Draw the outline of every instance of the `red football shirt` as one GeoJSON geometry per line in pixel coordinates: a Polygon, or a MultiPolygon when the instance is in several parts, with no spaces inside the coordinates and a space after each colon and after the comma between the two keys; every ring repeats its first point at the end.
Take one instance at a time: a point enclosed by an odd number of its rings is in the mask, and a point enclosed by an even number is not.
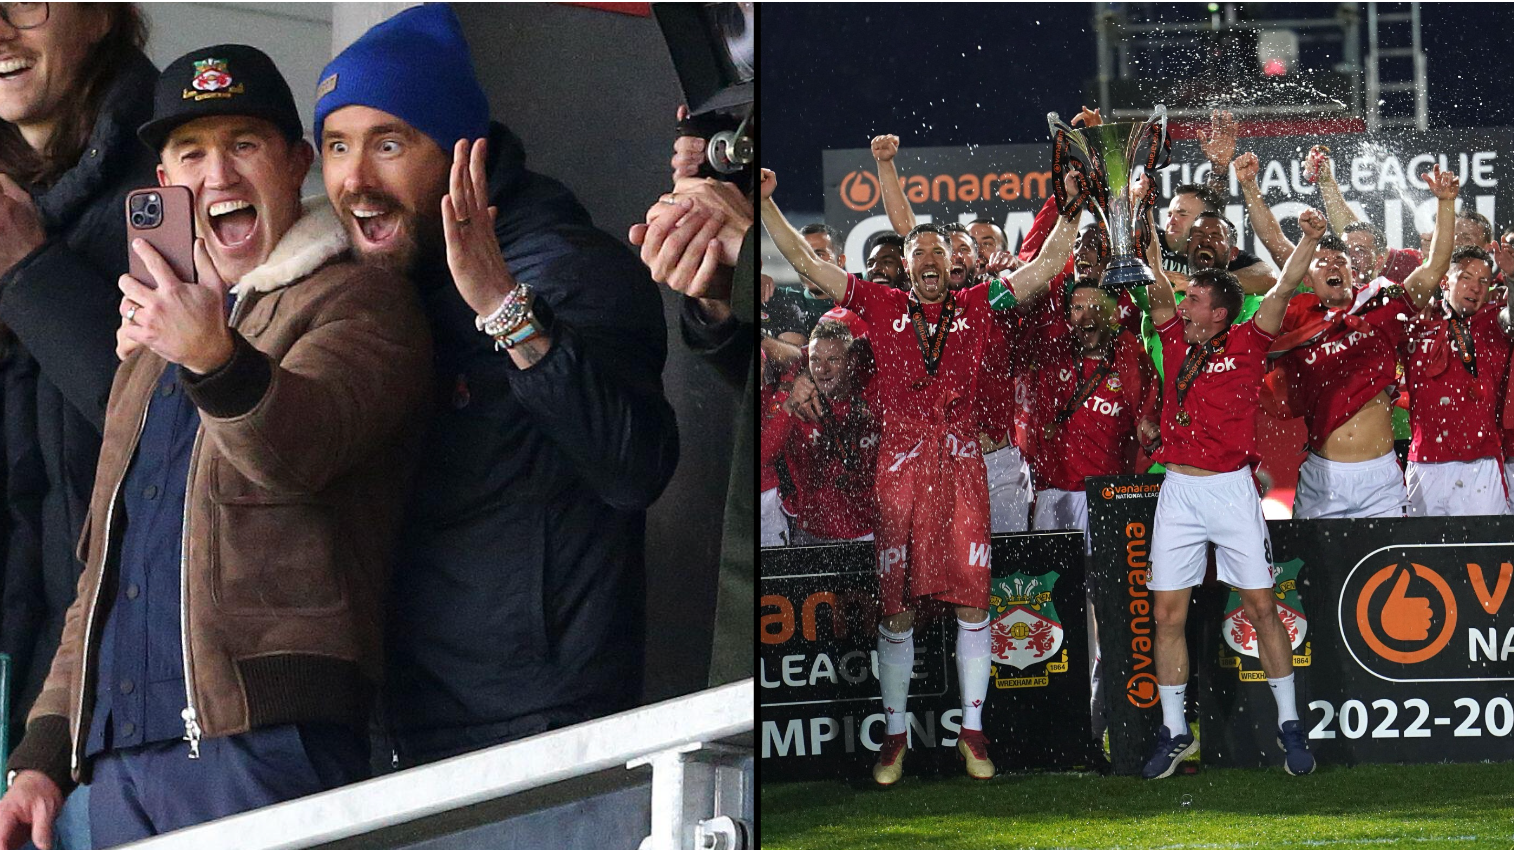
{"type": "Polygon", "coordinates": [[[1412,438],[1408,459],[1419,462],[1471,461],[1487,457],[1502,458],[1502,433],[1499,417],[1503,407],[1502,395],[1512,345],[1499,328],[1496,319],[1503,302],[1489,303],[1471,317],[1470,324],[1478,374],[1474,377],[1451,347],[1448,319],[1441,303],[1434,301],[1406,324],[1409,352],[1406,362],[1406,375],[1410,396],[1410,419],[1412,438]]]}
{"type": "MultiPolygon", "coordinates": [[[[1303,416],[1308,427],[1310,448],[1318,450],[1332,432],[1348,421],[1372,398],[1395,383],[1398,352],[1405,339],[1404,321],[1418,312],[1407,297],[1400,295],[1360,314],[1350,325],[1343,322],[1327,330],[1317,342],[1291,350],[1279,358],[1278,367],[1285,371],[1289,387],[1290,406],[1303,416]]],[[[1326,317],[1328,312],[1313,294],[1299,294],[1291,300],[1283,325],[1283,334],[1326,317]]]]}
{"type": "Polygon", "coordinates": [[[874,486],[880,437],[877,423],[860,400],[830,399],[834,420],[828,427],[800,420],[780,411],[778,416],[788,419],[783,453],[797,492],[783,504],[800,526],[813,535],[833,539],[853,539],[872,533],[878,520],[874,486]]]}
{"type": "Polygon", "coordinates": [[[1135,429],[1140,418],[1155,408],[1158,385],[1155,370],[1141,340],[1122,331],[1116,339],[1112,368],[1078,409],[1047,440],[1044,430],[1071,399],[1081,383],[1096,373],[1102,361],[1065,350],[1062,357],[1047,362],[1036,372],[1035,409],[1032,432],[1038,438],[1036,451],[1031,455],[1036,489],[1055,488],[1068,491],[1083,491],[1086,477],[1133,473],[1138,447],[1135,429]]]}
{"type": "Polygon", "coordinates": [[[1423,263],[1423,253],[1417,249],[1388,249],[1387,258],[1383,266],[1382,276],[1398,284],[1402,285],[1407,276],[1423,263]]]}
{"type": "MultiPolygon", "coordinates": [[[[846,293],[840,303],[866,319],[878,371],[869,386],[869,399],[885,429],[895,429],[905,422],[939,422],[943,416],[959,435],[977,437],[979,408],[976,403],[986,343],[995,335],[987,300],[988,285],[982,284],[954,292],[957,309],[934,377],[929,374],[909,311],[910,293],[849,275],[846,293]]],[[[924,304],[922,308],[930,333],[934,332],[944,304],[924,304]]]]}
{"type": "Polygon", "coordinates": [[[1255,467],[1261,460],[1257,450],[1256,429],[1261,381],[1268,347],[1274,337],[1262,331],[1249,321],[1231,327],[1223,350],[1213,354],[1187,392],[1183,407],[1190,419],[1189,426],[1178,425],[1176,382],[1189,346],[1183,335],[1184,323],[1176,314],[1169,322],[1157,328],[1163,345],[1164,400],[1161,427],[1162,446],[1153,459],[1159,463],[1187,465],[1218,473],[1230,472],[1248,466],[1255,467]]]}

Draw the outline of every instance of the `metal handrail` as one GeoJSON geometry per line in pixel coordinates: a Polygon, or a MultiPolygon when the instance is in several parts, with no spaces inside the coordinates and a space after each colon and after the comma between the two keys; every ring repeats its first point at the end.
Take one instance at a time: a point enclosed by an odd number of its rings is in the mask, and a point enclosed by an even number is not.
{"type": "Polygon", "coordinates": [[[148,848],[308,848],[617,767],[650,754],[750,733],[754,728],[755,682],[750,679],[502,745],[148,839],[129,847],[148,848]]]}

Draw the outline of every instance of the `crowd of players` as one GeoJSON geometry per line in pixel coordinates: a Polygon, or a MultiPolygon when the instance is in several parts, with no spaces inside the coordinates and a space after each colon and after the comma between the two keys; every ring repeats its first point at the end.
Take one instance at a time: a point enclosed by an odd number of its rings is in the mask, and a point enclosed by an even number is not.
{"type": "MultiPolygon", "coordinates": [[[[864,276],[847,273],[839,233],[821,223],[794,230],[772,201],[777,175],[762,172],[763,224],[805,285],[801,291],[764,284],[761,542],[768,547],[870,539],[876,546],[881,610],[876,660],[888,732],[872,775],[885,786],[902,776],[914,616],[955,609],[963,720],[958,748],[974,778],[995,774],[980,719],[989,677],[988,533],[1087,528],[1087,477],[1165,470],[1151,549],[1157,668],[1164,722],[1143,776],[1165,778],[1196,745],[1182,714],[1189,667],[1184,625],[1191,589],[1202,581],[1210,542],[1218,577],[1238,590],[1259,639],[1261,660],[1278,706],[1278,737],[1291,775],[1314,769],[1294,701],[1290,643],[1271,600],[1274,572],[1256,478],[1258,414],[1303,418],[1309,437],[1293,509],[1296,519],[1514,514],[1514,424],[1509,321],[1502,270],[1514,269],[1514,229],[1495,242],[1491,222],[1469,208],[1457,212],[1458,178],[1437,168],[1419,178],[1438,201],[1435,224],[1418,249],[1389,249],[1381,231],[1348,208],[1332,175],[1327,148],[1315,147],[1304,160],[1326,207],[1299,215],[1300,242],[1290,242],[1261,196],[1256,155],[1235,156],[1236,124],[1218,113],[1199,143],[1211,162],[1211,185],[1179,185],[1144,251],[1156,283],[1125,291],[1100,286],[1110,247],[1100,225],[1075,226],[1086,205],[1069,173],[1064,204],[1050,197],[1016,252],[995,223],[917,224],[893,167],[899,139],[880,135],[872,144],[892,232],[868,240],[864,276]],[[1281,272],[1240,249],[1219,188],[1233,164],[1257,238],[1281,272]],[[1394,450],[1394,406],[1407,408],[1411,436],[1406,474],[1394,450]]],[[[1096,671],[1093,734],[1103,734],[1096,671]]],[[[1098,111],[1085,109],[1074,123],[1097,124],[1098,111]]],[[[1134,183],[1137,195],[1156,192],[1144,175],[1134,183]]]]}

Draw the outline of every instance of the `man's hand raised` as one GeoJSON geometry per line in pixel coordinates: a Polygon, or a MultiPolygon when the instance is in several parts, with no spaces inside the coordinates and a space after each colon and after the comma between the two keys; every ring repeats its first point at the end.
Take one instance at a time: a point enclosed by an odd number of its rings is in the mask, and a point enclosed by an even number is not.
{"type": "Polygon", "coordinates": [[[889,162],[893,160],[899,149],[899,137],[895,135],[881,135],[874,137],[871,143],[872,154],[877,162],[889,162]]]}
{"type": "Polygon", "coordinates": [[[1454,200],[1459,193],[1460,181],[1454,171],[1442,171],[1439,166],[1435,164],[1430,172],[1426,173],[1423,178],[1431,193],[1439,200],[1454,200]]]}
{"type": "Polygon", "coordinates": [[[768,200],[772,195],[777,185],[777,180],[776,175],[771,169],[761,168],[760,185],[760,196],[761,200],[768,200]]]}
{"type": "Polygon", "coordinates": [[[1219,172],[1229,167],[1233,159],[1236,145],[1237,123],[1230,112],[1212,111],[1210,132],[1206,135],[1202,129],[1198,130],[1200,147],[1212,164],[1215,171],[1219,172]]]}
{"type": "Polygon", "coordinates": [[[29,839],[38,849],[51,849],[54,822],[63,805],[64,797],[57,785],[45,775],[38,771],[22,770],[17,775],[0,802],[0,845],[7,849],[22,848],[29,839]]]}
{"type": "Polygon", "coordinates": [[[1298,220],[1303,237],[1317,242],[1322,238],[1328,229],[1328,222],[1324,214],[1317,210],[1310,208],[1300,213],[1298,220]]]}
{"type": "Polygon", "coordinates": [[[156,285],[149,286],[127,274],[120,277],[119,286],[125,297],[121,305],[123,325],[118,337],[118,353],[132,344],[145,346],[166,360],[203,375],[223,366],[232,356],[234,348],[226,314],[225,300],[229,287],[221,278],[201,238],[195,241],[194,260],[199,283],[180,282],[166,260],[145,240],[135,239],[130,247],[143,260],[156,285]]]}
{"type": "Polygon", "coordinates": [[[1247,152],[1239,157],[1233,162],[1237,179],[1242,183],[1249,183],[1254,182],[1258,179],[1259,171],[1259,160],[1255,152],[1247,152]]]}

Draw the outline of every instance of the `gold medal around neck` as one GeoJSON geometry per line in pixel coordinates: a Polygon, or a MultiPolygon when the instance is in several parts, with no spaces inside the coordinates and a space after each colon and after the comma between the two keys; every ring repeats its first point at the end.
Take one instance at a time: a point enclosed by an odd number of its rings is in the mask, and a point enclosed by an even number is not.
{"type": "Polygon", "coordinates": [[[1179,426],[1186,427],[1191,424],[1191,418],[1187,411],[1180,409],[1175,416],[1176,422],[1179,426]]]}

